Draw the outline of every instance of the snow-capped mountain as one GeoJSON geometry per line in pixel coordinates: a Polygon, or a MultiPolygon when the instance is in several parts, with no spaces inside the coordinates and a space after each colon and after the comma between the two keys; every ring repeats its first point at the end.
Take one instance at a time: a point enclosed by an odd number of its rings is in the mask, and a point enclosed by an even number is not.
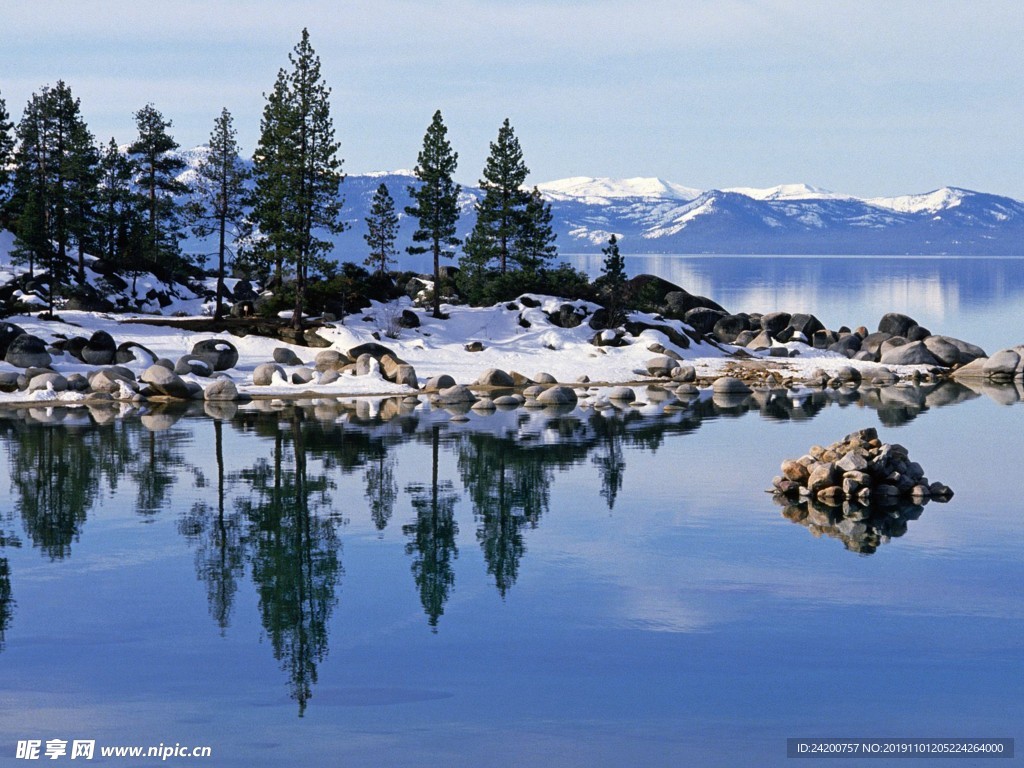
{"type": "MultiPolygon", "coordinates": [[[[764,189],[740,187],[703,191],[654,177],[616,178],[574,177],[536,184],[552,206],[558,245],[562,253],[597,253],[614,232],[626,253],[812,254],[1024,255],[1024,203],[1015,199],[952,187],[897,197],[859,198],[804,184],[784,184],[764,189]]],[[[407,189],[417,181],[410,170],[349,175],[341,186],[344,199],[343,216],[350,228],[335,239],[335,259],[361,262],[365,257],[366,221],[374,192],[382,182],[387,185],[401,219],[399,247],[403,254],[415,228],[403,211],[412,202],[407,189]]],[[[464,238],[472,228],[474,204],[482,192],[474,187],[463,187],[458,235],[464,238]]],[[[183,158],[194,167],[204,149],[182,151],[183,158]]],[[[195,176],[192,169],[184,171],[183,181],[195,176]]]]}

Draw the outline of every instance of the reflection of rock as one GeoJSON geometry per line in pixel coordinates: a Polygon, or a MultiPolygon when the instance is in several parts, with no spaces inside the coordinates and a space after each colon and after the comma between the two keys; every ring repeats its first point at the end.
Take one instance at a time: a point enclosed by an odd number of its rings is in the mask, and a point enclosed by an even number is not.
{"type": "Polygon", "coordinates": [[[782,474],[773,481],[776,502],[788,507],[784,515],[813,529],[844,540],[848,548],[860,552],[872,552],[881,539],[905,533],[905,523],[900,527],[900,519],[915,519],[920,513],[921,506],[929,500],[946,501],[954,495],[948,487],[938,482],[929,483],[920,465],[910,460],[907,450],[902,445],[881,443],[874,428],[858,431],[827,447],[815,446],[803,457],[782,462],[782,474]]]}

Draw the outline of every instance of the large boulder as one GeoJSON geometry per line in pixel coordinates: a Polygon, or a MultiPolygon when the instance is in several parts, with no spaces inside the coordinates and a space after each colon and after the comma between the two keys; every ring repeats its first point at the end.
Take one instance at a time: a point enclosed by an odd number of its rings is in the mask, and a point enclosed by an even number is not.
{"type": "Polygon", "coordinates": [[[988,378],[1007,379],[1015,377],[1021,369],[1021,357],[1017,349],[1006,349],[995,352],[984,364],[983,369],[984,375],[988,378]]]}
{"type": "Polygon", "coordinates": [[[11,342],[16,338],[26,333],[22,328],[12,323],[4,322],[0,322],[0,360],[4,357],[11,342]]]}
{"type": "Polygon", "coordinates": [[[315,360],[315,367],[317,371],[324,372],[332,370],[337,371],[354,362],[348,356],[336,350],[330,349],[326,349],[317,354],[315,360]]]}
{"type": "Polygon", "coordinates": [[[239,393],[236,384],[230,379],[225,377],[216,379],[209,384],[204,391],[204,399],[208,401],[233,401],[239,399],[239,393]]]}
{"type": "Polygon", "coordinates": [[[188,354],[181,357],[175,364],[173,371],[176,375],[183,376],[191,374],[203,377],[207,377],[211,376],[213,372],[209,357],[188,354]]]}
{"type": "Polygon", "coordinates": [[[539,393],[536,398],[537,403],[545,405],[575,405],[578,401],[578,397],[574,389],[564,386],[552,386],[539,393]]]}
{"type": "Polygon", "coordinates": [[[923,364],[933,366],[941,365],[939,362],[922,341],[914,341],[887,349],[880,357],[880,363],[887,365],[910,365],[923,364]]]}
{"type": "Polygon", "coordinates": [[[348,349],[347,356],[356,361],[362,354],[367,354],[379,361],[385,355],[389,355],[398,360],[397,354],[389,348],[383,345],[373,342],[368,342],[348,349]]]}
{"type": "Polygon", "coordinates": [[[779,311],[763,314],[760,321],[762,331],[766,332],[774,338],[786,328],[788,327],[792,316],[790,313],[779,311]]]}
{"type": "Polygon", "coordinates": [[[221,371],[234,368],[238,361],[238,351],[231,342],[217,338],[199,341],[192,347],[191,354],[207,359],[214,371],[221,371]]]}
{"type": "Polygon", "coordinates": [[[294,351],[286,347],[278,347],[273,350],[272,356],[275,363],[288,366],[296,366],[303,365],[303,361],[296,355],[294,351]]]}
{"type": "Polygon", "coordinates": [[[50,366],[52,359],[46,348],[45,341],[33,335],[24,333],[17,336],[10,341],[4,359],[8,363],[15,367],[26,369],[32,367],[38,367],[45,368],[50,366]]]}
{"type": "Polygon", "coordinates": [[[716,339],[721,342],[730,344],[735,342],[740,333],[751,329],[751,324],[749,316],[745,314],[737,314],[733,315],[727,315],[719,319],[713,327],[712,332],[716,339]]]}
{"type": "Polygon", "coordinates": [[[146,384],[157,394],[178,399],[187,399],[191,397],[192,391],[184,381],[176,374],[159,365],[152,365],[140,376],[140,381],[146,384]]]}
{"type": "Polygon", "coordinates": [[[939,360],[949,360],[946,365],[963,365],[980,358],[987,357],[985,350],[978,346],[953,337],[941,335],[932,335],[925,339],[924,343],[939,360]],[[957,351],[957,356],[953,357],[950,347],[957,351]]]}
{"type": "Polygon", "coordinates": [[[265,363],[256,367],[253,374],[253,386],[269,386],[274,383],[275,375],[281,381],[285,381],[285,375],[283,369],[278,365],[274,363],[265,363]]]}
{"type": "Polygon", "coordinates": [[[467,386],[463,385],[457,385],[443,389],[438,392],[438,402],[442,405],[449,405],[466,404],[475,402],[477,398],[467,386]]]}
{"type": "Polygon", "coordinates": [[[669,377],[674,369],[679,366],[679,361],[666,355],[660,355],[650,359],[646,362],[645,367],[649,375],[659,377],[669,377]]]}
{"type": "Polygon", "coordinates": [[[102,330],[96,330],[80,351],[80,357],[86,364],[101,366],[114,363],[117,349],[117,344],[110,334],[102,330]]]}
{"type": "Polygon", "coordinates": [[[120,344],[115,351],[114,362],[120,365],[135,362],[149,366],[156,362],[157,357],[153,352],[143,345],[133,341],[127,341],[120,344]]]}
{"type": "Polygon", "coordinates": [[[683,321],[690,326],[700,335],[706,335],[710,334],[719,320],[727,316],[726,311],[703,307],[699,307],[687,311],[683,317],[683,321]]]}
{"type": "Polygon", "coordinates": [[[500,369],[494,369],[492,368],[485,371],[477,380],[476,384],[482,386],[505,387],[515,387],[515,382],[512,376],[508,373],[500,369]]]}
{"type": "Polygon", "coordinates": [[[54,372],[45,372],[32,377],[28,382],[27,391],[32,392],[49,389],[55,392],[61,392],[68,389],[68,383],[66,378],[61,374],[54,372]]]}
{"type": "Polygon", "coordinates": [[[907,337],[912,327],[917,326],[916,321],[906,315],[899,313],[892,312],[886,314],[880,319],[878,327],[878,332],[890,334],[894,336],[900,336],[907,337]]]}
{"type": "Polygon", "coordinates": [[[661,303],[665,314],[678,318],[684,317],[687,312],[698,307],[704,307],[725,312],[724,308],[716,302],[706,297],[692,294],[682,289],[668,292],[661,303]]]}

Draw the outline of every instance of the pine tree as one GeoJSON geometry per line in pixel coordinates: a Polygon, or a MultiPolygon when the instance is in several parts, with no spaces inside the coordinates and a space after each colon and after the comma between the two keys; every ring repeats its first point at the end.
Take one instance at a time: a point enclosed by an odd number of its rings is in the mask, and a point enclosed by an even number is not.
{"type": "Polygon", "coordinates": [[[395,257],[396,253],[395,243],[398,231],[399,219],[395,211],[394,202],[386,185],[382,182],[374,194],[370,214],[365,220],[369,231],[364,237],[371,251],[364,263],[380,275],[386,274],[389,261],[395,257]]]}
{"type": "Polygon", "coordinates": [[[92,136],[81,116],[79,100],[74,98],[66,84],[61,81],[53,89],[48,86],[31,97],[17,130],[18,146],[14,159],[16,168],[11,203],[16,239],[15,256],[28,263],[30,276],[37,264],[43,265],[49,274],[49,311],[52,316],[57,297],[66,289],[70,272],[69,251],[72,245],[78,248],[78,281],[84,281],[84,252],[91,242],[91,206],[96,184],[95,172],[97,157],[92,136]]]}
{"type": "Polygon", "coordinates": [[[186,167],[185,161],[173,152],[180,147],[167,131],[173,125],[150,103],[134,114],[139,136],[128,148],[128,154],[136,170],[138,186],[146,201],[147,221],[143,246],[143,258],[154,266],[159,265],[173,269],[186,266],[181,256],[179,244],[184,235],[181,228],[181,207],[176,198],[188,192],[188,187],[176,178],[186,167]]]}
{"type": "Polygon", "coordinates": [[[330,90],[321,79],[320,61],[310,44],[308,30],[304,29],[301,40],[289,57],[291,73],[280,70],[273,91],[268,95],[261,125],[261,134],[254,158],[255,184],[252,219],[260,231],[253,256],[265,264],[272,264],[279,279],[285,265],[294,269],[296,302],[292,320],[293,327],[300,328],[310,274],[322,270],[333,243],[321,238],[320,234],[340,234],[346,227],[339,215],[342,202],[338,194],[343,178],[329,105],[330,90]]]}
{"type": "Polygon", "coordinates": [[[6,208],[10,193],[10,176],[9,167],[13,160],[14,142],[14,126],[10,119],[5,100],[0,93],[0,226],[6,226],[6,208]]]}
{"type": "Polygon", "coordinates": [[[459,213],[458,198],[461,188],[451,177],[457,166],[458,155],[453,151],[446,137],[447,133],[440,110],[437,110],[425,134],[423,143],[414,172],[421,184],[408,187],[415,204],[406,208],[406,213],[417,218],[419,223],[413,237],[414,243],[429,243],[425,246],[415,245],[406,248],[410,254],[431,253],[433,257],[434,285],[433,294],[433,317],[443,318],[440,308],[441,283],[440,268],[440,257],[453,257],[454,251],[450,250],[461,243],[455,235],[459,213]]]}
{"type": "Polygon", "coordinates": [[[475,206],[477,218],[473,231],[467,241],[466,252],[468,261],[480,269],[488,269],[496,261],[499,273],[506,274],[510,258],[514,258],[514,241],[519,238],[529,194],[522,188],[529,171],[524,162],[521,148],[507,117],[499,130],[496,142],[492,142],[480,184],[484,194],[475,206]]]}
{"type": "Polygon", "coordinates": [[[520,226],[514,245],[512,258],[524,271],[536,274],[557,256],[556,236],[553,231],[551,205],[545,202],[539,190],[535,186],[528,197],[522,214],[520,226]]]}
{"type": "Polygon", "coordinates": [[[209,152],[198,165],[193,204],[189,209],[193,232],[201,239],[216,234],[218,239],[217,262],[217,286],[214,319],[219,320],[223,314],[228,229],[233,228],[237,234],[245,219],[246,211],[244,201],[247,196],[245,184],[251,174],[241,161],[231,114],[225,107],[216,121],[209,142],[209,152]]]}
{"type": "Polygon", "coordinates": [[[626,281],[625,265],[624,258],[620,253],[616,235],[612,234],[609,239],[608,244],[602,251],[604,258],[602,274],[596,281],[597,285],[604,295],[605,307],[608,313],[608,326],[613,327],[621,324],[625,319],[623,297],[626,281]]]}
{"type": "Polygon", "coordinates": [[[101,151],[98,167],[98,184],[96,192],[95,217],[95,235],[97,254],[113,265],[126,265],[128,236],[131,230],[141,230],[143,213],[140,198],[133,192],[133,171],[132,164],[118,146],[113,137],[101,151]]]}

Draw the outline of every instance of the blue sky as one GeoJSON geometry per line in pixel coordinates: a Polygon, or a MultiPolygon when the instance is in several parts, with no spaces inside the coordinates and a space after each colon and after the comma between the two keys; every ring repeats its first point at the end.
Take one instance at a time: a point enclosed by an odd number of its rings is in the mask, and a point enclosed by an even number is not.
{"type": "Polygon", "coordinates": [[[150,101],[174,122],[173,134],[184,147],[204,143],[222,105],[232,110],[244,149],[252,151],[264,97],[306,26],[333,92],[333,113],[347,173],[412,167],[431,113],[441,108],[460,159],[459,180],[471,183],[478,179],[490,143],[506,115],[518,131],[533,183],[569,176],[657,176],[693,187],[766,186],[797,181],[865,197],[923,192],[948,184],[1024,198],[1024,4],[1015,0],[925,1],[611,0],[394,0],[300,1],[188,0],[5,0],[0,8],[0,92],[16,120],[33,90],[62,78],[80,99],[86,120],[99,139],[132,140],[132,112],[150,101]]]}

